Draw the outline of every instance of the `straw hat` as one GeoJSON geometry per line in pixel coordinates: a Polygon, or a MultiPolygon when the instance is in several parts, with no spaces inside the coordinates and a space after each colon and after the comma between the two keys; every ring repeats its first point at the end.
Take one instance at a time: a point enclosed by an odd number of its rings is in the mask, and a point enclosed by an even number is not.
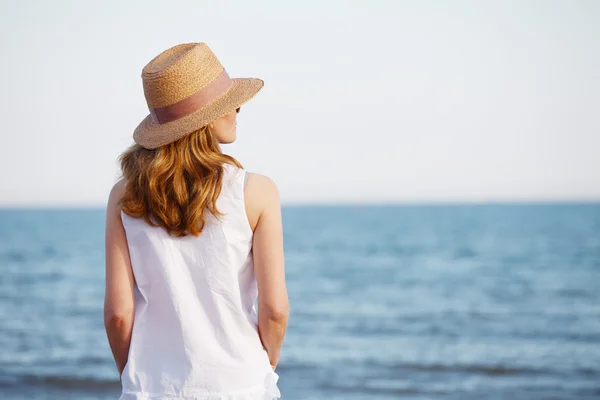
{"type": "Polygon", "coordinates": [[[255,96],[264,85],[264,81],[257,78],[230,78],[217,58],[205,43],[189,43],[175,46],[164,51],[149,62],[142,70],[142,78],[145,97],[150,113],[135,129],[133,136],[135,142],[147,149],[153,149],[176,140],[208,124],[218,118],[234,110],[255,96]]]}

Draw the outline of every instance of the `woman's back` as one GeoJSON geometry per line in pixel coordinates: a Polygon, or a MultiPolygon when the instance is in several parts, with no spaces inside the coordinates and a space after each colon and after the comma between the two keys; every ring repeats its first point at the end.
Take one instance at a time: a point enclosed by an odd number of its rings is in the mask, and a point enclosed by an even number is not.
{"type": "Polygon", "coordinates": [[[258,294],[252,254],[253,232],[246,214],[244,195],[246,172],[230,164],[224,164],[224,174],[221,192],[217,200],[217,209],[224,215],[217,218],[206,212],[206,225],[199,236],[173,237],[160,227],[154,227],[121,211],[122,222],[126,233],[132,268],[136,279],[135,300],[135,315],[128,360],[122,376],[123,392],[122,399],[137,399],[149,397],[165,397],[213,399],[271,399],[280,395],[276,384],[278,376],[271,367],[268,355],[258,335],[258,317],[254,305],[258,294]]]}

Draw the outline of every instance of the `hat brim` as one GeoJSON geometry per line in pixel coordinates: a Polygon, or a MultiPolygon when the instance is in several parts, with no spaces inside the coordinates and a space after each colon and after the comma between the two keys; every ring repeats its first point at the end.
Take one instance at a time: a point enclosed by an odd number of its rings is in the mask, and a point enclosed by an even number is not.
{"type": "Polygon", "coordinates": [[[140,123],[134,131],[133,137],[134,141],[143,147],[149,149],[154,149],[163,145],[174,141],[208,124],[218,118],[229,113],[242,105],[251,99],[261,90],[264,85],[264,80],[256,78],[233,78],[229,90],[206,106],[191,114],[176,120],[162,124],[156,123],[150,114],[140,123]]]}

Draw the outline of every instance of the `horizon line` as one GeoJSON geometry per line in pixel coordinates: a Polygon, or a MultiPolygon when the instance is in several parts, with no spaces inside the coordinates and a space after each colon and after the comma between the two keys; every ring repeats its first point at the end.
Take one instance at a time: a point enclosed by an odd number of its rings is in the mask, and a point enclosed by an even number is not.
{"type": "MultiPolygon", "coordinates": [[[[412,206],[508,206],[547,205],[600,205],[600,198],[585,198],[579,199],[501,199],[479,200],[460,199],[454,200],[449,199],[443,200],[381,200],[359,201],[355,200],[339,201],[282,201],[281,208],[322,207],[389,207],[397,206],[401,207],[412,206]]],[[[60,204],[46,203],[48,204],[0,204],[0,210],[49,210],[104,209],[106,204],[70,204],[66,203],[60,204]]]]}

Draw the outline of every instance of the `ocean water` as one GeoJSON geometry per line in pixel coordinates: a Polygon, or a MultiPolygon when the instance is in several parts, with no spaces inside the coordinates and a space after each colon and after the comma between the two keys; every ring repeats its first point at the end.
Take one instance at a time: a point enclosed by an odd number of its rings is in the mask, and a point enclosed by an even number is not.
{"type": "MultiPolygon", "coordinates": [[[[600,399],[600,204],[568,205],[441,205],[401,206],[284,207],[286,269],[292,313],[278,371],[283,399],[513,399],[600,399]]],[[[1,210],[0,215],[0,399],[117,399],[121,389],[105,335],[102,316],[104,281],[104,210],[1,210]]]]}

